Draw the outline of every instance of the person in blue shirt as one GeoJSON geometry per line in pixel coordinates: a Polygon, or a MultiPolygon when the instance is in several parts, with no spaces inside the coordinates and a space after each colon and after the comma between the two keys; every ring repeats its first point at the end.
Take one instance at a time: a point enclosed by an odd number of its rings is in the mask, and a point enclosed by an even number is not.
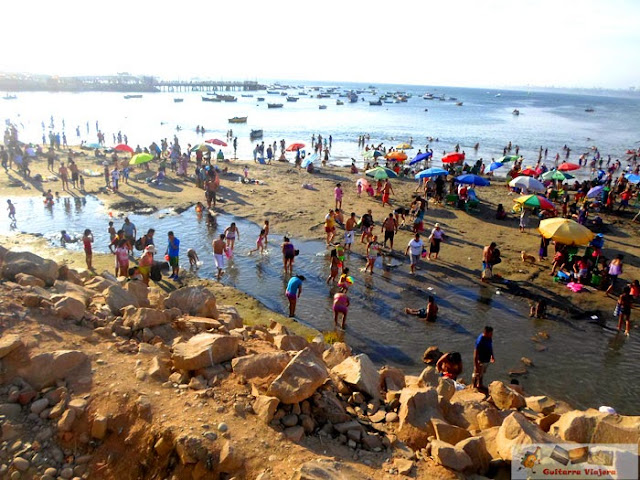
{"type": "Polygon", "coordinates": [[[474,357],[473,387],[484,391],[483,381],[483,377],[487,370],[489,364],[495,362],[492,343],[493,328],[489,326],[485,326],[482,334],[478,336],[475,344],[474,357]]]}
{"type": "Polygon", "coordinates": [[[172,268],[172,275],[169,276],[170,279],[178,279],[179,275],[179,247],[180,243],[179,239],[175,237],[173,232],[169,230],[168,235],[168,241],[167,254],[169,259],[169,263],[172,268]]]}
{"type": "Polygon", "coordinates": [[[294,317],[296,308],[297,300],[300,296],[302,292],[302,283],[306,278],[302,275],[293,275],[290,279],[287,285],[285,294],[289,302],[289,317],[294,317]]]}

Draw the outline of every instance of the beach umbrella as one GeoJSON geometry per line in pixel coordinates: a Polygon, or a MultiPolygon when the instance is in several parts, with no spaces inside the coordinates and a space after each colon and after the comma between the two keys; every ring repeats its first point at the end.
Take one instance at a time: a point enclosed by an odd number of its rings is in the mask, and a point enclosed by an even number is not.
{"type": "Polygon", "coordinates": [[[304,148],[306,144],[302,143],[293,143],[286,147],[286,151],[289,152],[291,152],[299,150],[304,148]]]}
{"type": "Polygon", "coordinates": [[[538,230],[545,238],[550,239],[562,244],[569,245],[586,245],[596,236],[593,232],[587,228],[573,220],[559,217],[548,219],[541,221],[538,230]]]}
{"type": "Polygon", "coordinates": [[[500,157],[500,158],[495,161],[499,163],[504,163],[518,160],[520,157],[516,155],[505,155],[507,156],[500,157]]]}
{"type": "Polygon", "coordinates": [[[635,184],[640,183],[640,175],[634,174],[630,174],[625,177],[630,183],[631,183],[635,184]]]}
{"type": "Polygon", "coordinates": [[[388,153],[386,156],[387,159],[393,160],[401,162],[405,161],[408,157],[404,152],[395,151],[388,153]]]}
{"type": "Polygon", "coordinates": [[[492,162],[490,166],[489,167],[489,171],[492,172],[495,170],[504,166],[504,164],[499,162],[492,162]]]}
{"type": "Polygon", "coordinates": [[[461,161],[465,159],[465,153],[452,152],[447,154],[441,159],[442,163],[455,163],[461,161]]]}
{"type": "Polygon", "coordinates": [[[132,153],[134,152],[133,148],[125,144],[120,144],[114,147],[115,152],[116,151],[132,153]]]}
{"type": "Polygon", "coordinates": [[[213,152],[216,150],[211,145],[204,143],[194,147],[195,151],[199,151],[204,152],[206,151],[213,152]]]}
{"type": "Polygon", "coordinates": [[[472,185],[477,186],[486,186],[490,185],[490,181],[480,176],[473,174],[465,174],[459,176],[455,178],[455,181],[459,183],[472,185]]]}
{"type": "Polygon", "coordinates": [[[407,143],[400,143],[394,148],[402,150],[413,149],[413,147],[411,144],[407,143]]]}
{"type": "Polygon", "coordinates": [[[377,180],[385,179],[390,178],[396,178],[397,174],[393,170],[383,167],[376,167],[365,172],[366,176],[372,177],[377,180]]]}
{"type": "Polygon", "coordinates": [[[214,139],[210,139],[204,141],[207,143],[226,147],[229,145],[227,143],[219,139],[215,138],[214,139]]]}
{"type": "Polygon", "coordinates": [[[558,166],[556,170],[563,171],[571,171],[576,170],[580,168],[580,166],[576,164],[568,162],[564,162],[558,166]]]}
{"type": "Polygon", "coordinates": [[[518,176],[509,182],[509,186],[518,188],[522,188],[533,191],[538,192],[544,192],[546,189],[543,183],[531,177],[522,176],[518,176]]]}
{"type": "Polygon", "coordinates": [[[413,165],[426,159],[432,157],[432,152],[424,152],[426,153],[421,153],[417,155],[409,162],[409,165],[413,165]]]}
{"type": "Polygon", "coordinates": [[[149,162],[149,161],[153,160],[154,156],[150,154],[146,153],[140,153],[135,155],[134,155],[129,162],[130,165],[137,165],[149,162]]]}
{"type": "Polygon", "coordinates": [[[546,172],[541,175],[541,178],[546,181],[549,180],[563,181],[574,178],[574,176],[568,173],[560,171],[554,169],[546,172]]]}
{"type": "Polygon", "coordinates": [[[603,185],[599,185],[597,186],[592,188],[587,192],[586,197],[589,198],[594,198],[600,195],[601,195],[602,191],[605,187],[603,185]]]}
{"type": "Polygon", "coordinates": [[[539,208],[545,210],[551,210],[555,211],[555,205],[546,198],[540,195],[526,195],[518,198],[513,201],[516,202],[524,206],[534,208],[539,208]]]}
{"type": "Polygon", "coordinates": [[[306,168],[312,163],[319,159],[319,155],[316,153],[313,154],[305,157],[304,161],[302,163],[302,168],[306,168]]]}
{"type": "Polygon", "coordinates": [[[448,175],[448,171],[438,167],[434,167],[423,170],[415,175],[415,179],[420,179],[429,177],[433,177],[443,175],[448,175]]]}
{"type": "Polygon", "coordinates": [[[360,186],[362,189],[363,190],[367,190],[370,186],[370,184],[367,179],[363,178],[359,178],[356,183],[356,186],[360,186]]]}
{"type": "Polygon", "coordinates": [[[366,150],[364,151],[363,151],[362,155],[364,159],[372,159],[376,158],[380,156],[384,156],[384,153],[381,152],[377,150],[366,150]]]}
{"type": "Polygon", "coordinates": [[[539,171],[535,169],[531,168],[526,168],[518,172],[519,175],[532,176],[537,176],[539,173],[539,171]]]}

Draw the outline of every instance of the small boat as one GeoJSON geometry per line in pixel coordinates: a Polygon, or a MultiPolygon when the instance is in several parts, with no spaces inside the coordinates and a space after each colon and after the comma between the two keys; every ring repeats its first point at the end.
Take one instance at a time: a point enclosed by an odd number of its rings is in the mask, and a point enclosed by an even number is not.
{"type": "Polygon", "coordinates": [[[124,95],[124,99],[138,99],[143,97],[143,95],[139,94],[130,94],[128,95],[124,95]]]}
{"type": "Polygon", "coordinates": [[[454,105],[458,106],[462,106],[463,104],[463,102],[456,102],[456,104],[454,105]]]}
{"type": "Polygon", "coordinates": [[[253,139],[262,138],[263,136],[263,130],[261,129],[257,129],[253,130],[253,128],[250,133],[250,138],[253,139]]]}
{"type": "Polygon", "coordinates": [[[17,96],[15,95],[6,94],[6,95],[2,97],[5,100],[13,100],[17,99],[17,96]]]}
{"type": "Polygon", "coordinates": [[[319,108],[320,110],[327,109],[327,106],[325,105],[319,105],[319,108]]]}
{"type": "Polygon", "coordinates": [[[358,99],[358,95],[356,93],[352,92],[349,95],[349,99],[350,103],[357,103],[358,99]]]}
{"type": "Polygon", "coordinates": [[[369,105],[372,106],[380,106],[382,105],[382,101],[378,99],[379,100],[373,101],[369,101],[369,105]]]}
{"type": "Polygon", "coordinates": [[[296,102],[298,101],[298,97],[288,96],[286,97],[288,98],[286,98],[288,102],[296,102]]]}
{"type": "Polygon", "coordinates": [[[398,100],[394,101],[389,99],[386,99],[385,98],[384,103],[388,104],[399,103],[399,101],[398,100]]]}
{"type": "Polygon", "coordinates": [[[182,98],[175,98],[173,99],[174,103],[180,103],[184,101],[184,99],[182,98]]]}
{"type": "Polygon", "coordinates": [[[300,91],[299,90],[298,95],[308,95],[308,93],[304,91],[300,91]]]}
{"type": "Polygon", "coordinates": [[[259,97],[258,96],[257,101],[265,101],[265,98],[263,97],[259,97]]]}
{"type": "Polygon", "coordinates": [[[512,114],[517,116],[520,115],[520,111],[518,109],[514,109],[512,113],[512,114]]]}
{"type": "Polygon", "coordinates": [[[201,97],[202,101],[209,102],[221,102],[221,100],[215,97],[203,96],[201,97]]]}
{"type": "Polygon", "coordinates": [[[288,94],[288,93],[284,91],[280,93],[282,97],[283,96],[287,96],[288,94]]]}
{"type": "Polygon", "coordinates": [[[267,94],[271,94],[278,95],[280,94],[280,92],[276,90],[267,90],[267,94]]]}
{"type": "Polygon", "coordinates": [[[283,104],[279,103],[268,103],[268,108],[282,108],[283,106],[283,104]]]}
{"type": "Polygon", "coordinates": [[[336,101],[336,105],[344,105],[344,102],[338,99],[336,101]]]}
{"type": "Polygon", "coordinates": [[[586,112],[587,112],[591,113],[595,111],[593,108],[589,107],[590,108],[586,108],[585,111],[586,112]]]}
{"type": "Polygon", "coordinates": [[[249,98],[254,96],[251,94],[241,94],[241,97],[249,98]]]}
{"type": "Polygon", "coordinates": [[[320,99],[325,98],[330,98],[330,94],[326,93],[321,93],[316,95],[316,98],[320,99]]]}
{"type": "Polygon", "coordinates": [[[246,117],[237,117],[229,118],[228,121],[229,123],[238,124],[242,123],[246,123],[248,117],[244,116],[246,117]]]}
{"type": "Polygon", "coordinates": [[[425,93],[422,98],[426,100],[433,100],[434,98],[433,94],[429,93],[425,93]]]}
{"type": "Polygon", "coordinates": [[[237,98],[235,96],[231,95],[222,95],[216,94],[216,97],[214,97],[220,101],[229,102],[236,102],[237,100],[237,98]]]}
{"type": "Polygon", "coordinates": [[[501,93],[499,93],[494,96],[496,97],[501,97],[501,93]]]}
{"type": "Polygon", "coordinates": [[[449,97],[449,100],[452,101],[457,101],[457,98],[455,97],[449,97]]]}

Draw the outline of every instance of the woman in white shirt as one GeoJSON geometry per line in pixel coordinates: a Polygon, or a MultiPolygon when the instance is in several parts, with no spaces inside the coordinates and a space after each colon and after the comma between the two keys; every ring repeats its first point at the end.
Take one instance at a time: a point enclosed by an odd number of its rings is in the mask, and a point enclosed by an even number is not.
{"type": "Polygon", "coordinates": [[[415,274],[415,271],[424,247],[424,243],[421,239],[419,233],[416,233],[414,238],[410,241],[405,251],[405,255],[410,255],[410,263],[411,275],[415,274]]]}
{"type": "Polygon", "coordinates": [[[440,244],[444,237],[445,236],[443,231],[440,227],[440,223],[436,223],[433,229],[429,238],[430,242],[430,245],[428,259],[431,260],[431,255],[435,253],[435,258],[437,260],[440,249],[440,244]]]}

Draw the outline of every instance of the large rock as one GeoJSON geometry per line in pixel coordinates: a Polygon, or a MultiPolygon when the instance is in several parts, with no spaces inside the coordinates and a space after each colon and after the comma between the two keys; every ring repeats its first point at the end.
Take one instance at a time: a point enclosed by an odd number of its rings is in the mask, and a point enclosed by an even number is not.
{"type": "Polygon", "coordinates": [[[149,287],[141,281],[130,281],[125,284],[124,289],[131,294],[137,299],[139,306],[144,307],[150,307],[150,302],[148,298],[149,287]]]}
{"type": "Polygon", "coordinates": [[[113,281],[105,278],[101,276],[94,276],[86,281],[84,284],[85,287],[96,292],[101,293],[111,286],[118,284],[117,281],[113,281]]]}
{"type": "Polygon", "coordinates": [[[582,443],[633,443],[637,444],[640,440],[640,417],[622,416],[609,414],[590,409],[586,411],[571,411],[563,414],[558,421],[551,426],[550,432],[564,440],[582,443]]]}
{"type": "Polygon", "coordinates": [[[466,452],[460,448],[439,440],[435,440],[431,442],[431,455],[435,460],[439,464],[457,471],[469,470],[473,465],[472,460],[466,452]]]}
{"type": "Polygon", "coordinates": [[[455,446],[459,442],[471,436],[467,430],[457,426],[451,425],[444,421],[433,417],[431,420],[435,433],[437,439],[455,446]]]}
{"type": "Polygon", "coordinates": [[[267,352],[269,353],[254,354],[232,359],[232,369],[234,373],[243,377],[244,379],[257,385],[267,387],[285,368],[291,359],[290,355],[284,352],[267,352]]]}
{"type": "Polygon", "coordinates": [[[427,366],[421,373],[419,377],[420,381],[419,386],[422,387],[437,387],[439,383],[440,376],[435,367],[431,366],[427,366]]]}
{"type": "Polygon", "coordinates": [[[15,274],[15,280],[19,285],[24,286],[31,286],[44,287],[46,286],[45,281],[41,279],[29,274],[21,273],[15,274]]]}
{"type": "Polygon", "coordinates": [[[385,366],[379,371],[380,376],[380,380],[379,389],[382,391],[399,391],[403,389],[406,385],[404,372],[400,369],[395,367],[385,366]]]}
{"type": "Polygon", "coordinates": [[[1,270],[2,277],[9,280],[15,281],[18,274],[22,273],[33,276],[42,280],[48,286],[53,285],[58,275],[58,266],[56,262],[41,257],[30,252],[20,252],[8,251],[5,255],[1,270]]]}
{"type": "Polygon", "coordinates": [[[85,314],[85,304],[81,301],[73,297],[65,296],[56,302],[53,307],[54,314],[63,319],[70,319],[76,321],[81,320],[85,314]]]}
{"type": "Polygon", "coordinates": [[[216,299],[214,294],[206,288],[201,286],[181,287],[173,292],[164,300],[165,308],[177,308],[185,314],[211,318],[218,318],[218,312],[216,306],[216,299]]]}
{"type": "Polygon", "coordinates": [[[298,471],[294,472],[291,480],[361,480],[364,478],[362,473],[346,464],[344,464],[327,459],[314,459],[303,464],[298,471]]]}
{"type": "Polygon", "coordinates": [[[451,424],[470,430],[479,429],[478,418],[478,414],[490,406],[485,400],[485,395],[472,389],[468,388],[460,391],[456,391],[449,402],[442,402],[444,418],[451,424]]]}
{"type": "Polygon", "coordinates": [[[324,424],[325,423],[337,424],[346,422],[351,419],[344,406],[337,397],[334,391],[324,390],[315,394],[312,409],[313,418],[320,423],[324,424]]]}
{"type": "Polygon", "coordinates": [[[295,355],[277,378],[273,381],[268,390],[268,395],[277,397],[282,403],[289,404],[300,402],[310,397],[326,380],[329,374],[322,360],[311,348],[307,347],[295,355]]]}
{"type": "Polygon", "coordinates": [[[304,337],[296,335],[275,335],[274,338],[274,343],[278,349],[286,351],[299,351],[305,348],[309,345],[307,341],[304,337]]]}
{"type": "Polygon", "coordinates": [[[14,350],[24,345],[22,341],[19,336],[14,334],[5,335],[0,338],[0,360],[6,356],[14,350]]]}
{"type": "Polygon", "coordinates": [[[103,292],[107,304],[114,315],[119,315],[121,310],[126,307],[129,306],[139,307],[138,300],[129,292],[125,290],[119,285],[111,285],[103,292]]]}
{"type": "Polygon", "coordinates": [[[525,398],[526,406],[533,411],[547,415],[553,412],[556,406],[556,402],[548,397],[546,396],[530,396],[525,398]]]}
{"type": "Polygon", "coordinates": [[[186,342],[177,344],[174,348],[172,358],[175,368],[179,370],[195,370],[207,367],[230,360],[237,355],[239,339],[231,336],[205,333],[201,333],[193,337],[186,342]]]}
{"type": "Polygon", "coordinates": [[[457,443],[456,448],[462,449],[467,454],[471,460],[473,465],[472,469],[476,473],[483,475],[488,471],[491,458],[489,455],[484,437],[478,436],[473,436],[465,439],[457,443]]]}
{"type": "Polygon", "coordinates": [[[514,409],[518,409],[524,407],[526,404],[524,397],[515,391],[508,387],[502,382],[498,381],[493,381],[489,386],[489,393],[495,405],[501,410],[514,409]]]}
{"type": "Polygon", "coordinates": [[[84,352],[72,350],[60,350],[51,352],[38,354],[30,358],[29,364],[18,371],[19,375],[32,386],[38,390],[48,386],[54,385],[57,380],[63,379],[74,370],[84,364],[89,359],[84,352]]]}
{"type": "Polygon", "coordinates": [[[330,369],[334,367],[352,355],[352,351],[350,347],[345,343],[341,342],[336,342],[331,345],[328,349],[324,351],[323,355],[323,359],[328,368],[330,369]]]}
{"type": "Polygon", "coordinates": [[[243,327],[243,322],[241,317],[236,308],[232,306],[226,305],[222,305],[220,306],[216,306],[218,314],[216,318],[229,330],[243,327]]]}
{"type": "Polygon", "coordinates": [[[485,430],[480,431],[479,436],[481,436],[485,441],[486,448],[491,460],[500,460],[501,458],[498,452],[497,445],[497,438],[500,427],[492,427],[485,430]]]}
{"type": "Polygon", "coordinates": [[[252,405],[254,411],[259,418],[267,425],[273,418],[278,406],[279,401],[276,397],[272,397],[263,395],[258,395],[252,405]]]}
{"type": "Polygon", "coordinates": [[[441,377],[438,384],[437,389],[438,394],[442,397],[445,402],[449,402],[455,393],[456,391],[455,382],[451,378],[441,377]]]}
{"type": "Polygon", "coordinates": [[[72,282],[57,280],[56,281],[53,286],[52,291],[58,294],[72,297],[82,302],[85,306],[89,305],[91,299],[95,296],[95,292],[92,290],[83,286],[78,285],[72,282]]]}
{"type": "Polygon", "coordinates": [[[352,386],[358,391],[363,392],[374,398],[379,398],[379,387],[380,379],[378,371],[370,359],[366,354],[360,354],[356,356],[349,357],[338,365],[332,368],[331,373],[337,376],[344,382],[352,386]]]}
{"type": "Polygon", "coordinates": [[[123,325],[131,328],[135,331],[166,324],[171,322],[171,317],[167,315],[162,311],[144,307],[140,308],[126,308],[123,317],[123,325]]]}
{"type": "Polygon", "coordinates": [[[415,450],[425,447],[430,436],[435,436],[435,432],[431,421],[433,418],[443,420],[443,418],[438,399],[438,395],[435,388],[423,388],[407,387],[401,391],[400,397],[399,422],[399,427],[397,431],[398,438],[406,443],[415,450]]]}
{"type": "Polygon", "coordinates": [[[507,417],[499,428],[496,439],[497,453],[505,460],[512,461],[512,450],[516,447],[523,445],[538,443],[557,443],[559,439],[542,431],[537,425],[530,422],[519,412],[514,412],[507,417]]]}

